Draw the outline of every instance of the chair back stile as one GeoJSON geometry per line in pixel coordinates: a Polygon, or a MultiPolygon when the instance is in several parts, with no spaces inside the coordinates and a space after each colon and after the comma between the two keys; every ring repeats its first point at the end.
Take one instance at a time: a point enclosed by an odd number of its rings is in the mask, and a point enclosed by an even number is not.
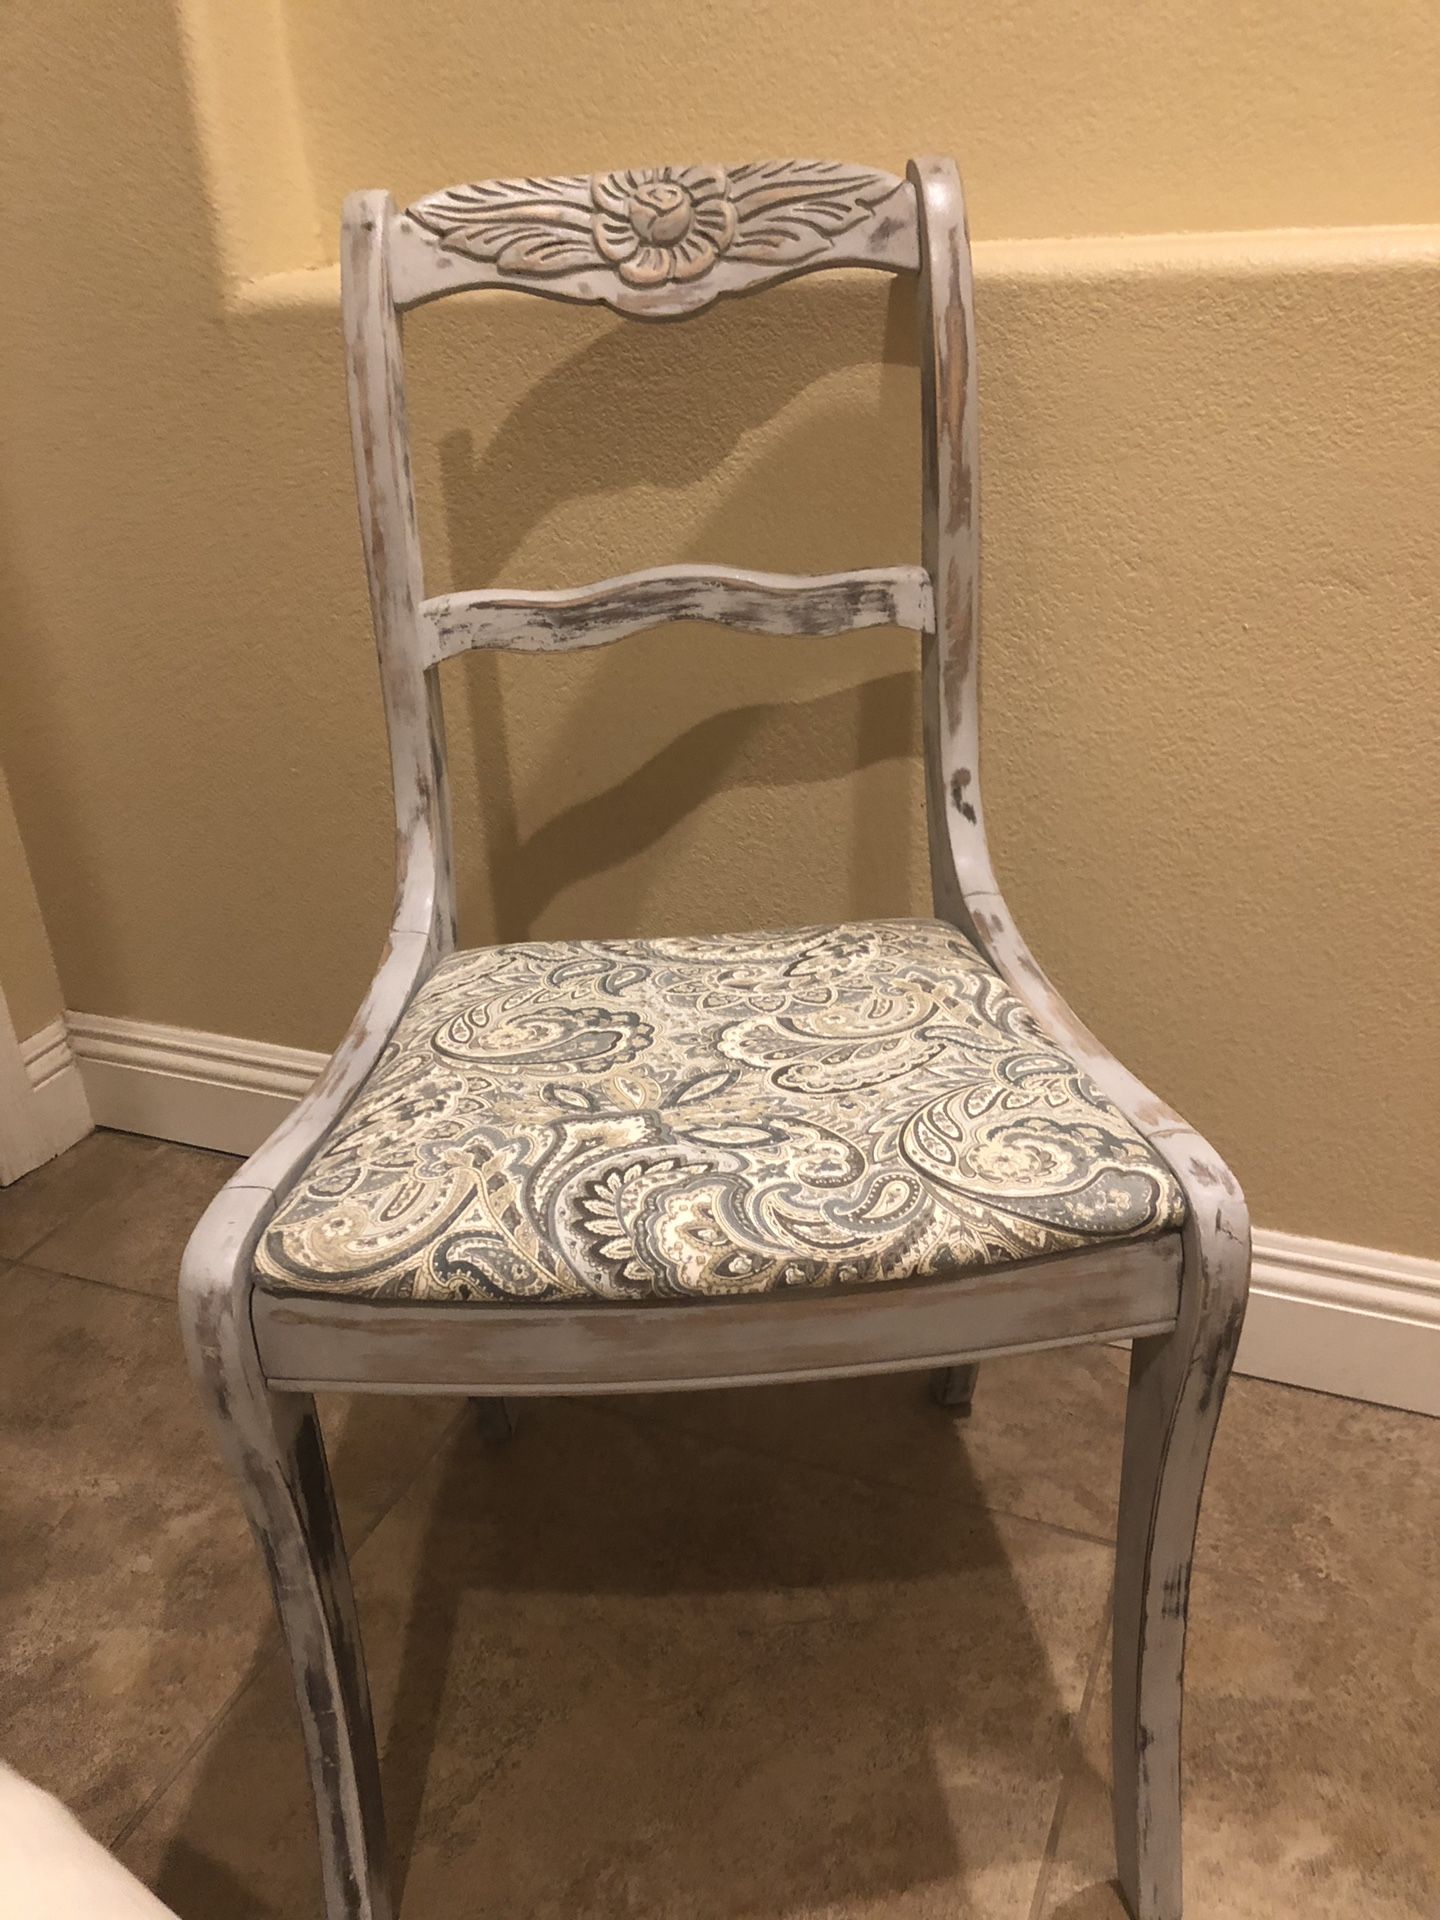
{"type": "Polygon", "coordinates": [[[356,490],[389,745],[397,834],[397,899],[393,930],[423,934],[438,957],[455,946],[455,912],[451,826],[442,697],[437,667],[426,664],[420,641],[423,574],[410,455],[400,318],[391,283],[389,245],[395,207],[387,192],[369,191],[347,197],[342,228],[342,308],[356,490]]]}
{"type": "Polygon", "coordinates": [[[917,159],[908,172],[916,195],[919,242],[918,322],[922,428],[922,558],[934,597],[934,619],[922,636],[921,669],[927,827],[933,900],[936,914],[962,930],[983,952],[989,946],[966,901],[997,893],[985,836],[980,777],[979,651],[980,642],[978,405],[973,270],[959,169],[949,159],[917,159]]]}
{"type": "Polygon", "coordinates": [[[889,624],[920,634],[932,889],[936,910],[984,947],[963,901],[977,871],[987,874],[978,783],[975,362],[969,250],[959,172],[948,158],[912,161],[906,178],[838,163],[794,161],[474,183],[427,196],[401,212],[383,191],[351,194],[343,211],[342,296],[357,493],[389,740],[397,827],[398,928],[426,934],[437,958],[455,945],[455,906],[439,663],[475,646],[548,653],[606,644],[665,621],[694,619],[774,635],[818,636],[889,624]],[[755,293],[801,274],[843,266],[918,276],[923,457],[922,564],[818,576],[775,575],[719,566],[658,566],[579,590],[455,592],[426,600],[406,420],[402,317],[408,309],[466,289],[503,288],[609,307],[626,317],[677,322],[726,297],[755,293]]]}

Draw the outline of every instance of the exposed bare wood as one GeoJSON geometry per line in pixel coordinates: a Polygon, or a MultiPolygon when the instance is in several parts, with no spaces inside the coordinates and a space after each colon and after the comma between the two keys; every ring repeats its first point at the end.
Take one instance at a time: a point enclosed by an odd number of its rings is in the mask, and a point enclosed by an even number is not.
{"type": "Polygon", "coordinates": [[[728,567],[659,566],[581,588],[531,592],[500,590],[448,594],[425,601],[420,608],[429,662],[438,662],[472,648],[492,647],[531,652],[555,652],[604,645],[668,622],[694,620],[770,635],[828,636],[861,628],[893,626],[919,632],[930,622],[930,577],[918,567],[859,570],[844,574],[801,576],[759,573],[728,567]]]}
{"type": "Polygon", "coordinates": [[[397,300],[402,309],[463,289],[502,287],[586,303],[603,303],[635,317],[676,318],[699,311],[721,296],[750,293],[799,274],[843,265],[913,272],[916,262],[914,204],[896,175],[834,162],[787,160],[730,167],[696,166],[623,170],[594,175],[480,181],[446,189],[411,204],[397,223],[392,254],[397,300]]]}

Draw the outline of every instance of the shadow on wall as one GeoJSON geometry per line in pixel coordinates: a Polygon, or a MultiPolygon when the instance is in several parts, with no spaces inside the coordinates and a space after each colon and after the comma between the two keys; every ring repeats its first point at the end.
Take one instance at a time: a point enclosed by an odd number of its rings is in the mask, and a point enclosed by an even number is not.
{"type": "MultiPolygon", "coordinates": [[[[660,523],[646,565],[691,558],[788,570],[824,571],[913,559],[918,541],[918,414],[914,381],[886,378],[915,366],[912,289],[892,287],[878,354],[872,308],[846,299],[844,277],[824,288],[782,289],[765,316],[730,311],[662,329],[618,321],[536,381],[478,456],[469,429],[449,431],[439,443],[450,580],[469,587],[509,580],[507,566],[545,516],[586,495],[613,498],[630,486],[680,490],[714,476],[746,437],[770,426],[768,442],[698,527],[676,542],[660,523]],[[834,401],[793,421],[771,425],[810,383],[874,364],[893,424],[892,399],[913,425],[894,461],[878,451],[882,408],[834,401]],[[744,358],[746,378],[714,379],[715,328],[735,320],[727,356],[744,358]],[[612,401],[604,433],[586,434],[586,407],[608,396],[624,396],[618,431],[612,401]],[[793,513],[797,476],[813,476],[826,513],[793,513]],[[835,476],[856,476],[837,512],[835,476]],[[797,518],[806,550],[795,552],[797,518]]],[[[488,903],[489,938],[527,939],[553,901],[575,883],[605,872],[612,925],[641,925],[648,872],[634,860],[725,788],[776,790],[842,781],[860,769],[915,759],[920,739],[915,667],[797,698],[773,697],[706,713],[596,794],[560,808],[527,834],[521,785],[541,798],[566,791],[577,766],[607,770],[625,759],[636,713],[685,714],[696,654],[672,632],[591,656],[581,696],[557,685],[565,713],[539,760],[521,768],[507,724],[506,690],[518,665],[481,652],[462,668],[483,834],[483,874],[462,865],[462,922],[488,903]]],[[[903,884],[875,905],[875,882],[913,837],[912,805],[897,787],[891,812],[876,812],[867,790],[850,793],[849,896],[833,912],[914,910],[903,884]]],[[[785,661],[779,679],[834,677],[835,640],[764,642],[810,653],[785,661]]],[[[709,629],[704,644],[742,654],[744,642],[709,629]]],[[[870,652],[885,661],[896,644],[865,636],[870,652]]],[[[557,674],[556,662],[520,663],[519,672],[557,674]]]]}
{"type": "MultiPolygon", "coordinates": [[[[73,742],[67,741],[53,661],[58,653],[50,611],[13,553],[11,505],[0,488],[0,603],[5,609],[4,645],[0,647],[0,704],[26,716],[25,728],[5,734],[5,765],[0,770],[0,800],[12,813],[26,859],[41,837],[36,830],[38,810],[44,808],[44,840],[60,857],[68,891],[83,900],[86,922],[97,942],[113,943],[112,885],[101,856],[86,831],[75,806],[72,766],[73,742]]],[[[12,917],[11,936],[17,945],[24,927],[15,923],[19,902],[0,901],[0,912],[12,917]]],[[[49,947],[53,933],[36,897],[33,909],[42,940],[49,947]]],[[[61,1009],[55,1005],[46,1021],[61,1009]]]]}

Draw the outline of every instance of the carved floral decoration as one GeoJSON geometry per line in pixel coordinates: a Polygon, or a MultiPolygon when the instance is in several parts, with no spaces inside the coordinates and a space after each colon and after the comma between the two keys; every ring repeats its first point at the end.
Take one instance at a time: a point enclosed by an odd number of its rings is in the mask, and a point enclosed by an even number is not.
{"type": "Polygon", "coordinates": [[[593,176],[545,177],[467,184],[427,197],[408,208],[409,217],[437,236],[443,247],[495,265],[506,274],[552,276],[610,267],[628,287],[644,289],[699,280],[722,259],[780,267],[800,264],[826,251],[837,236],[858,224],[900,184],[891,175],[832,162],[782,161],[723,167],[702,165],[616,171],[593,176]]]}

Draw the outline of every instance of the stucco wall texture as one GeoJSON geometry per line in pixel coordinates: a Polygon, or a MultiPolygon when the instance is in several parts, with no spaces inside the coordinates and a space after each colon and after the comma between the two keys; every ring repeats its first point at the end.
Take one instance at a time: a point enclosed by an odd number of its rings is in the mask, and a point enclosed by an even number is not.
{"type": "MultiPolygon", "coordinates": [[[[999,866],[1027,936],[1087,1021],[1228,1154],[1264,1226],[1417,1253],[1440,1252],[1430,1199],[1437,1135],[1436,545],[1440,506],[1434,315],[1440,284],[1440,14],[1419,6],[1060,5],[650,4],[616,10],[395,0],[137,0],[122,10],[12,9],[0,30],[4,226],[14,274],[0,338],[0,746],[68,1006],[319,1048],[337,1039],[371,972],[391,901],[387,769],[352,500],[333,254],[340,197],[379,184],[403,199],[456,178],[679,159],[823,153],[901,169],[910,151],[954,151],[967,174],[979,251],[988,792],[999,866]]],[[[917,391],[911,290],[876,277],[828,275],[664,329],[506,295],[427,309],[408,328],[419,484],[432,587],[568,583],[673,558],[804,571],[917,559],[917,391]]],[[[913,646],[899,634],[785,644],[688,628],[565,661],[475,658],[447,670],[466,939],[715,929],[927,909],[913,646]]]]}
{"type": "Polygon", "coordinates": [[[4,776],[0,768],[0,980],[11,1022],[18,1036],[30,1037],[52,1024],[62,1013],[64,1004],[53,955],[4,776]]]}

